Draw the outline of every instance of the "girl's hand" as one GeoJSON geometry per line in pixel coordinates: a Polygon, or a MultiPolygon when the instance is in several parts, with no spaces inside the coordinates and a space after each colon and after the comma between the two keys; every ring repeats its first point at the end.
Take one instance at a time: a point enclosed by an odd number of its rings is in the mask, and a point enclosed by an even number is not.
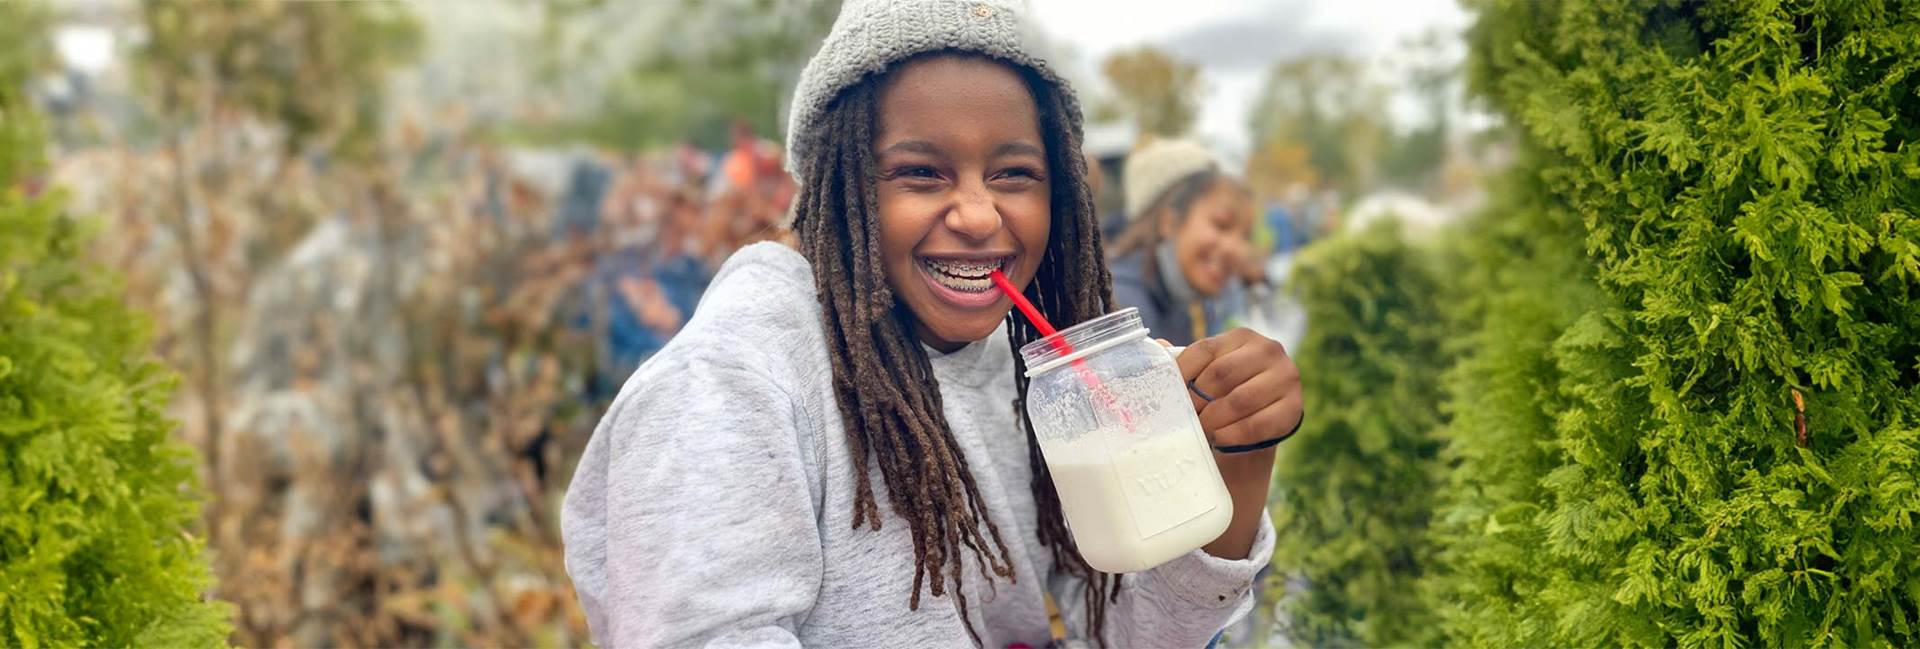
{"type": "Polygon", "coordinates": [[[1299,372],[1281,344],[1242,327],[1221,335],[1203,339],[1184,349],[1176,359],[1203,427],[1216,448],[1214,457],[1233,503],[1233,517],[1220,537],[1202,547],[1205,552],[1221,559],[1240,560],[1249,556],[1263,519],[1276,452],[1269,443],[1293,434],[1303,419],[1303,402],[1299,372]],[[1254,446],[1250,452],[1222,453],[1219,448],[1254,446]]]}
{"type": "Polygon", "coordinates": [[[1184,349],[1176,360],[1182,376],[1190,385],[1189,395],[1199,415],[1202,426],[1216,447],[1246,446],[1283,438],[1295,432],[1303,417],[1303,400],[1298,369],[1281,344],[1245,328],[1239,328],[1229,332],[1200,340],[1184,349]]]}
{"type": "Polygon", "coordinates": [[[658,282],[651,278],[626,276],[619,280],[619,289],[644,326],[663,336],[670,336],[677,332],[683,323],[682,314],[665,296],[658,282]]]}

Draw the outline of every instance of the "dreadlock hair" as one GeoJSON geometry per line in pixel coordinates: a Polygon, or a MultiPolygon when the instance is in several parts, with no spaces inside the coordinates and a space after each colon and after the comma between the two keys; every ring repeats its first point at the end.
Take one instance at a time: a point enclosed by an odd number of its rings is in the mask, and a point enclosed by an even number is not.
{"type": "MultiPolygon", "coordinates": [[[[981,573],[1017,580],[998,526],[986,513],[970,466],[950,430],[926,352],[914,335],[914,314],[894,301],[883,270],[873,145],[882,72],[842,90],[803,142],[794,225],[801,252],[809,260],[822,310],[836,399],[855,464],[856,496],[852,525],[880,529],[882,522],[869,477],[869,463],[878,466],[892,511],[909,525],[916,560],[910,608],[917,610],[923,586],[936,598],[949,590],[971,638],[980,644],[961,585],[966,548],[981,573]]],[[[1079,109],[1070,95],[1024,66],[1015,65],[1036,103],[1051,178],[1051,232],[1037,274],[1024,293],[1053,322],[1068,326],[1104,314],[1111,299],[1111,278],[1106,268],[1075,120],[1079,109]]],[[[1050,550],[1057,569],[1084,580],[1088,633],[1102,645],[1106,606],[1117,598],[1121,579],[1088,567],[1074,544],[1023,404],[1028,385],[1019,348],[1041,336],[1030,324],[1010,314],[1006,323],[1016,370],[1015,408],[1027,436],[1039,538],[1050,550]]]]}

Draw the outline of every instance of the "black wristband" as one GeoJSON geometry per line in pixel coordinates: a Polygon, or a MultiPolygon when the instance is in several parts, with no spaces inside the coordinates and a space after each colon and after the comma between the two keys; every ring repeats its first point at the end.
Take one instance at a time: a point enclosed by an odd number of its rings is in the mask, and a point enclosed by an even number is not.
{"type": "Polygon", "coordinates": [[[1271,439],[1249,444],[1221,446],[1214,446],[1215,451],[1225,454],[1237,454],[1253,452],[1273,447],[1292,437],[1304,423],[1304,409],[1301,418],[1292,430],[1285,434],[1271,439]]]}

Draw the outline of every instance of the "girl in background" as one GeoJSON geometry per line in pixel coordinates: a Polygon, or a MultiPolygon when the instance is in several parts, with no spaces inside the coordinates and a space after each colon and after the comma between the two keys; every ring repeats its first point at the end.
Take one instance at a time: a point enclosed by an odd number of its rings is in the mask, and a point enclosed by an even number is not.
{"type": "Polygon", "coordinates": [[[1244,189],[1220,171],[1212,155],[1198,144],[1186,140],[1172,139],[1151,141],[1127,157],[1123,177],[1126,213],[1129,223],[1114,240],[1109,251],[1115,301],[1119,307],[1137,307],[1150,332],[1177,345],[1187,345],[1221,332],[1226,315],[1216,299],[1232,289],[1245,267],[1251,245],[1252,215],[1244,189]]]}

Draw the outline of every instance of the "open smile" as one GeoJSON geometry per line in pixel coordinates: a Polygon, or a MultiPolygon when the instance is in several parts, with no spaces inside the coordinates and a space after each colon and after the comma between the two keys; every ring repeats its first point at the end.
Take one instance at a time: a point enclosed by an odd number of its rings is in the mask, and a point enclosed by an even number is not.
{"type": "Polygon", "coordinates": [[[969,258],[921,256],[917,258],[918,264],[935,296],[954,306],[962,308],[980,308],[992,305],[1000,298],[990,278],[990,273],[997,268],[1004,272],[1011,264],[1013,255],[969,258]]]}

